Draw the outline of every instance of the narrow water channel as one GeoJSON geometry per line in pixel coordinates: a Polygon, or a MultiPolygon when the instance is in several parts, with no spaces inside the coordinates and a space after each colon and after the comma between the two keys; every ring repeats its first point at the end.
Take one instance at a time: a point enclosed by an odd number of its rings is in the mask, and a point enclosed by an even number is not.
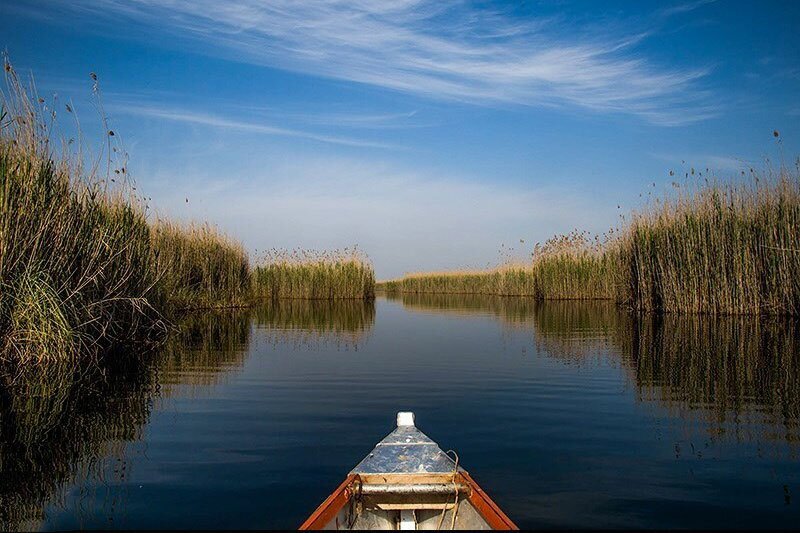
{"type": "Polygon", "coordinates": [[[374,304],[285,302],[252,310],[210,313],[189,317],[180,333],[159,353],[143,359],[124,356],[93,371],[52,370],[50,375],[4,376],[0,393],[0,519],[3,528],[64,529],[89,528],[295,528],[392,427],[397,410],[415,410],[418,426],[445,449],[456,449],[465,468],[521,528],[699,528],[796,527],[800,522],[800,334],[797,322],[744,318],[674,317],[635,319],[609,303],[535,302],[525,299],[426,295],[378,299],[374,304]]]}

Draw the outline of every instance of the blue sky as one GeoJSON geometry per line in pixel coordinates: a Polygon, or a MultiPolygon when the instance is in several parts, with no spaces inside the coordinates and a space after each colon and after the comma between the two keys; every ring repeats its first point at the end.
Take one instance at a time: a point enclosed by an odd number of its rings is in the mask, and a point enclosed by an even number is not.
{"type": "Polygon", "coordinates": [[[130,152],[130,171],[156,211],[182,220],[208,220],[239,239],[253,252],[273,247],[338,248],[357,244],[373,259],[379,278],[393,277],[407,271],[484,266],[498,262],[500,245],[522,248],[575,227],[601,233],[619,221],[619,214],[642,205],[641,193],[669,188],[671,169],[710,167],[721,178],[737,175],[739,168],[800,155],[800,2],[599,2],[557,1],[492,3],[395,1],[267,2],[77,0],[70,2],[17,1],[0,3],[0,46],[7,50],[18,71],[32,72],[40,93],[74,101],[89,146],[98,145],[103,131],[91,99],[90,71],[97,73],[111,125],[130,152]],[[781,147],[771,135],[781,131],[781,147]]]}

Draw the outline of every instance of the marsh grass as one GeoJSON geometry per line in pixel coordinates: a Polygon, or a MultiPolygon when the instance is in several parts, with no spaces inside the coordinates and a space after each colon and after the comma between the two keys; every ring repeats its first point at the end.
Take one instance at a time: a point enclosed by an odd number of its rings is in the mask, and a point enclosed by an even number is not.
{"type": "MultiPolygon", "coordinates": [[[[57,119],[59,111],[74,117],[72,106],[38,97],[32,84],[25,85],[5,58],[6,87],[0,105],[0,359],[44,363],[97,355],[126,344],[161,342],[176,312],[183,309],[235,306],[249,303],[251,286],[248,256],[241,245],[207,225],[181,225],[163,220],[149,221],[146,200],[138,195],[127,170],[127,156],[116,134],[101,115],[106,135],[97,156],[90,156],[81,143],[80,127],[75,117],[76,138],[66,138],[57,119]]],[[[96,75],[92,75],[98,108],[102,111],[96,75]]]]}
{"type": "MultiPolygon", "coordinates": [[[[6,59],[5,65],[7,92],[3,93],[0,127],[0,317],[0,334],[3,356],[23,361],[45,361],[71,357],[79,352],[88,353],[148,335],[159,324],[158,315],[146,300],[155,280],[150,264],[150,232],[143,205],[125,181],[115,185],[91,172],[85,174],[81,159],[67,151],[55,153],[50,143],[56,112],[24,86],[6,59]]],[[[125,169],[123,160],[114,172],[125,169]]]]}
{"type": "Polygon", "coordinates": [[[158,220],[152,226],[153,264],[158,273],[158,287],[163,308],[177,310],[244,306],[250,303],[251,286],[249,259],[247,253],[239,242],[226,236],[207,224],[182,225],[164,220],[158,220]]]}
{"type": "Polygon", "coordinates": [[[792,168],[768,169],[762,174],[752,171],[748,178],[725,183],[706,181],[676,188],[678,192],[657,199],[632,216],[621,228],[610,230],[602,239],[577,232],[555,237],[534,249],[529,263],[505,265],[491,270],[417,273],[379,284],[382,289],[391,292],[472,294],[523,296],[552,300],[614,300],[636,310],[660,313],[685,313],[773,315],[800,315],[800,162],[792,168]]]}
{"type": "Polygon", "coordinates": [[[617,281],[615,257],[601,246],[598,241],[592,242],[588,234],[575,231],[569,234],[555,237],[535,247],[529,263],[511,263],[492,269],[476,271],[456,271],[412,274],[383,283],[381,287],[394,292],[460,294],[477,294],[503,296],[527,296],[539,299],[589,300],[613,298],[616,293],[617,281]]]}
{"type": "Polygon", "coordinates": [[[258,298],[272,300],[286,298],[328,300],[345,299],[373,299],[375,292],[375,277],[371,263],[357,248],[334,251],[320,252],[299,250],[291,252],[279,250],[274,250],[265,256],[253,272],[253,293],[258,298]]]}
{"type": "Polygon", "coordinates": [[[624,300],[633,308],[646,311],[722,314],[800,314],[800,169],[797,162],[794,169],[783,167],[760,175],[753,171],[748,179],[726,184],[712,182],[685,190],[655,203],[633,217],[620,242],[624,300]]]}

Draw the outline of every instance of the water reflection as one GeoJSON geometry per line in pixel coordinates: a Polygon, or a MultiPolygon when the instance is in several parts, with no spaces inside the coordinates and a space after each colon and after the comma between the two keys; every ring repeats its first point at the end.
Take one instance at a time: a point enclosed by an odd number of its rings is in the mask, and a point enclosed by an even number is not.
{"type": "Polygon", "coordinates": [[[531,318],[537,306],[537,302],[531,298],[472,295],[468,294],[402,293],[387,293],[386,298],[391,301],[401,302],[404,307],[411,310],[463,315],[476,314],[487,314],[496,316],[503,319],[507,323],[524,323],[531,318]]]}
{"type": "Polygon", "coordinates": [[[375,301],[347,300],[326,301],[320,300],[276,300],[254,308],[254,323],[261,329],[267,342],[274,345],[288,344],[296,347],[315,348],[332,345],[343,350],[357,350],[365,341],[375,321],[375,301]]]}
{"type": "Polygon", "coordinates": [[[699,415],[708,422],[708,429],[720,435],[730,431],[740,440],[759,440],[762,436],[767,439],[796,443],[800,434],[800,348],[798,342],[798,322],[779,319],[759,319],[735,317],[684,317],[668,316],[662,319],[647,317],[635,323],[628,334],[617,334],[617,341],[625,358],[627,368],[635,380],[640,398],[657,402],[677,411],[682,417],[699,415]]]}
{"type": "Polygon", "coordinates": [[[34,369],[0,368],[0,529],[36,529],[44,518],[43,509],[47,504],[58,506],[65,499],[65,489],[92,483],[124,482],[127,474],[126,450],[131,442],[139,440],[152,412],[164,399],[176,396],[192,397],[225,379],[231,372],[241,368],[248,357],[253,325],[264,330],[268,342],[313,345],[332,342],[345,349],[358,348],[375,321],[374,302],[345,302],[283,301],[249,310],[235,309],[190,314],[184,317],[166,344],[156,353],[113,355],[87,367],[55,366],[34,369]]]}
{"type": "Polygon", "coordinates": [[[228,369],[240,366],[245,358],[250,329],[248,313],[239,310],[191,315],[184,318],[178,331],[158,353],[114,354],[85,367],[51,365],[34,369],[3,368],[0,372],[0,526],[3,530],[36,529],[43,518],[43,508],[48,503],[57,505],[63,499],[66,486],[79,487],[89,479],[94,483],[124,482],[127,474],[126,450],[129,443],[141,439],[142,431],[158,401],[177,393],[176,386],[187,386],[191,389],[212,384],[228,369]]]}
{"type": "Polygon", "coordinates": [[[793,452],[800,435],[800,354],[798,322],[725,317],[636,317],[607,302],[536,302],[532,299],[455,295],[403,295],[377,304],[358,302],[279,301],[251,309],[189,315],[162,351],[146,355],[120,354],[86,368],[52,367],[31,372],[0,368],[0,527],[7,529],[47,527],[156,527],[267,527],[296,525],[382,433],[384,416],[401,404],[425,412],[425,429],[457,446],[491,491],[522,526],[636,525],[719,526],[742,502],[738,494],[773,490],[757,504],[748,499],[753,520],[775,515],[775,524],[793,523],[795,507],[780,516],[770,505],[791,497],[798,474],[793,452]],[[725,441],[713,451],[727,461],[682,463],[674,458],[709,456],[707,441],[725,441]],[[761,471],[750,464],[769,448],[783,457],[761,462],[761,471]],[[678,512],[689,499],[705,506],[695,514],[678,512]],[[121,502],[125,489],[143,482],[146,488],[121,502]],[[662,443],[653,432],[663,430],[670,440],[662,443]]]}
{"type": "Polygon", "coordinates": [[[188,314],[181,322],[156,359],[159,370],[163,392],[169,395],[175,387],[184,386],[196,390],[217,383],[230,371],[240,369],[247,357],[251,331],[251,311],[242,309],[227,309],[188,314]]]}
{"type": "Polygon", "coordinates": [[[33,529],[42,518],[42,508],[48,501],[57,500],[62,496],[62,488],[71,483],[78,484],[89,476],[99,480],[109,475],[124,479],[125,442],[140,438],[142,425],[147,421],[158,387],[154,367],[137,360],[121,356],[89,369],[49,367],[20,373],[5,368],[0,388],[0,525],[4,529],[33,529]]]}
{"type": "Polygon", "coordinates": [[[536,301],[528,298],[504,297],[483,297],[475,295],[405,294],[391,297],[413,311],[431,311],[461,315],[470,313],[496,316],[508,327],[529,330],[537,352],[569,364],[585,364],[598,357],[618,364],[631,379],[640,401],[655,402],[688,423],[698,419],[704,422],[705,429],[717,436],[731,436],[739,440],[796,442],[800,439],[800,323],[794,320],[771,318],[692,316],[639,316],[626,312],[611,302],[536,301]]]}

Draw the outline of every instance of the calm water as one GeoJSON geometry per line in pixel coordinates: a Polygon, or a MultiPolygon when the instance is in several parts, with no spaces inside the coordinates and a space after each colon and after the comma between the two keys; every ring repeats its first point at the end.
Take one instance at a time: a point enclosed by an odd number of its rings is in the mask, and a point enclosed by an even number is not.
{"type": "Polygon", "coordinates": [[[377,300],[374,305],[289,303],[254,310],[199,315],[188,320],[183,333],[152,359],[134,366],[121,364],[79,376],[67,369],[47,375],[5,377],[0,392],[0,523],[7,528],[295,528],[394,425],[396,410],[415,410],[419,427],[446,449],[456,449],[464,465],[520,527],[703,528],[797,527],[800,522],[800,354],[797,323],[748,319],[673,318],[637,320],[609,304],[535,303],[522,299],[420,296],[377,300]]]}

